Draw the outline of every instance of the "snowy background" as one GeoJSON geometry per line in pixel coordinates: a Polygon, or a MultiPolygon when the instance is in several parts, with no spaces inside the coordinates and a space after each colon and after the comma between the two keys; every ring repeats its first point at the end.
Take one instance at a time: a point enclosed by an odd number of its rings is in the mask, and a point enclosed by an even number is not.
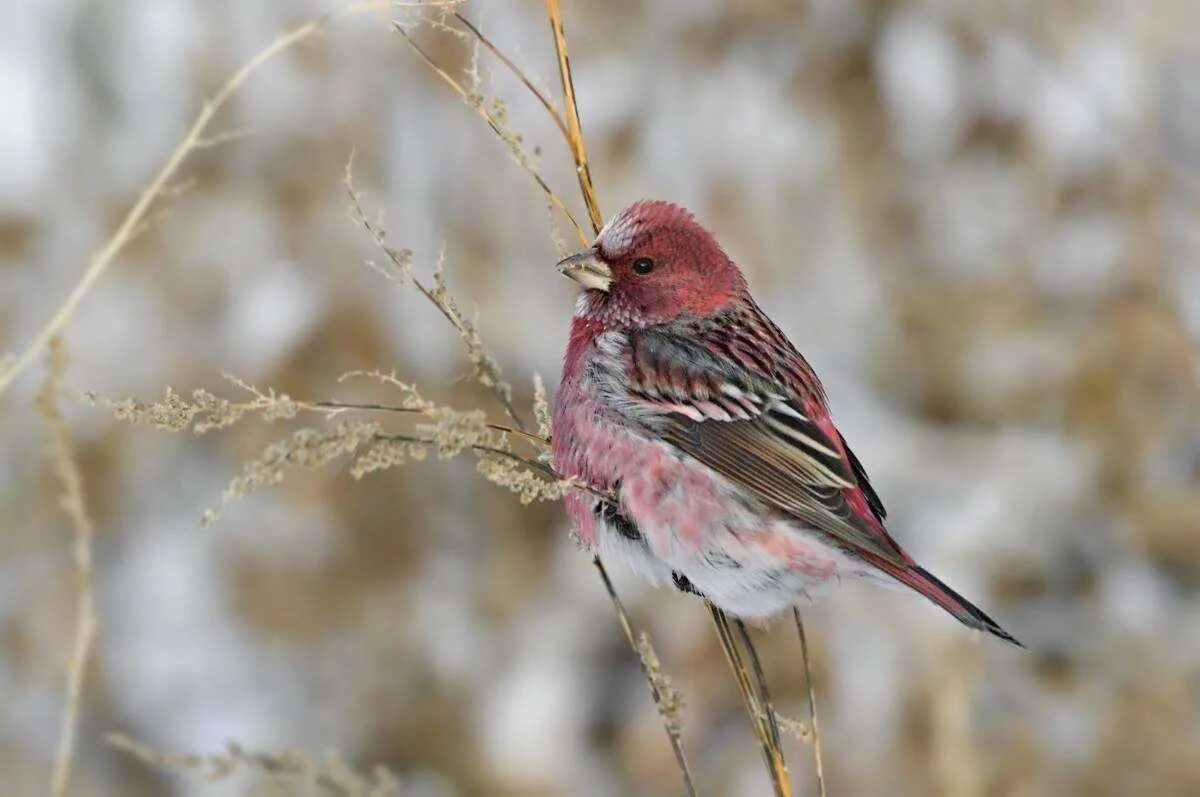
{"type": "MultiPolygon", "coordinates": [[[[745,268],[761,302],[823,375],[835,415],[890,510],[892,533],[934,572],[977,601],[1031,648],[1024,653],[969,633],[922,600],[849,584],[807,611],[831,795],[1200,794],[1200,5],[1195,0],[1042,2],[569,0],[564,8],[593,173],[605,214],[647,195],[688,205],[745,268]]],[[[460,405],[477,401],[457,339],[431,308],[362,266],[376,252],[348,217],[342,172],[353,149],[359,186],[426,273],[445,243],[448,277],[527,404],[535,370],[554,385],[575,291],[550,268],[558,257],[544,200],[485,127],[374,14],[349,18],[270,64],[247,83],[215,125],[250,135],[199,154],[183,171],[195,184],[169,202],[82,304],[68,334],[67,412],[98,528],[95,553],[100,632],[84,699],[74,794],[244,794],[249,779],[212,785],[150,771],[102,741],[117,730],[171,751],[219,752],[230,739],[254,749],[335,750],[354,765],[386,764],[412,796],[677,794],[678,774],[641,675],[587,557],[575,548],[558,505],[522,507],[460,462],[425,462],[353,482],[341,467],[301,474],[229,507],[211,529],[198,522],[245,461],[287,430],[250,421],[200,438],[120,424],[79,394],[156,399],[165,387],[238,395],[221,372],[310,399],[354,394],[334,379],[350,369],[389,369],[460,405]]],[[[51,315],[215,88],[277,33],[336,4],[261,0],[1,0],[0,23],[0,352],[19,352],[51,315]]],[[[33,401],[37,368],[0,398],[0,765],[3,794],[43,794],[53,757],[75,610],[69,536],[33,401]]],[[[685,698],[684,738],[702,794],[764,795],[768,781],[703,607],[614,571],[618,588],[685,698]]],[[[465,9],[521,65],[556,89],[552,46],[541,2],[488,0],[465,9]]],[[[570,158],[537,104],[486,58],[480,71],[530,145],[542,145],[545,177],[578,209],[570,158]]],[[[804,685],[794,629],[782,622],[757,634],[780,709],[804,717],[804,685]]],[[[469,64],[464,42],[426,32],[421,39],[452,69],[469,64]]],[[[787,750],[799,790],[815,794],[808,748],[793,740],[787,750]]]]}

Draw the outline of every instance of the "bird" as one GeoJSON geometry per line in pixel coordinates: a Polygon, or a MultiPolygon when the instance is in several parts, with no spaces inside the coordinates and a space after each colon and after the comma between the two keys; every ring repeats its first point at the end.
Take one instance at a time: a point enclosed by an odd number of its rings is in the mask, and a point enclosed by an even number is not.
{"type": "Polygon", "coordinates": [[[767,621],[847,578],[902,586],[920,594],[964,624],[1021,647],[1020,642],[984,612],[917,563],[887,532],[885,509],[864,468],[834,424],[822,384],[808,362],[755,301],[743,273],[711,233],[687,209],[663,200],[640,200],[621,211],[602,227],[592,246],[557,263],[557,270],[582,286],[571,321],[561,378],[552,412],[551,460],[555,471],[574,482],[563,501],[582,541],[605,561],[622,560],[646,578],[701,597],[736,619],[767,621]]]}

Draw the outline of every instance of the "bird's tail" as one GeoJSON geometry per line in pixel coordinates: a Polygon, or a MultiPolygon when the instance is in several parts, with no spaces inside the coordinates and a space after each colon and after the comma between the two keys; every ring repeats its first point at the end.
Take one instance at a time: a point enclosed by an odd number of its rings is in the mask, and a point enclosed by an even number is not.
{"type": "Polygon", "coordinates": [[[901,583],[922,595],[969,627],[987,632],[1018,647],[1026,647],[985,613],[926,570],[915,564],[902,565],[882,560],[871,562],[901,583]]]}

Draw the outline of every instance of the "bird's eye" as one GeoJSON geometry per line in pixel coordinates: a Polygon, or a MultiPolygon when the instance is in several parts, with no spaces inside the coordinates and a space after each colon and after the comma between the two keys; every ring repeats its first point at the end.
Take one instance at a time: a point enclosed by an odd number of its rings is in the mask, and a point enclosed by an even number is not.
{"type": "Polygon", "coordinates": [[[651,259],[643,257],[635,260],[632,265],[633,271],[641,276],[649,273],[654,269],[655,264],[651,259]]]}

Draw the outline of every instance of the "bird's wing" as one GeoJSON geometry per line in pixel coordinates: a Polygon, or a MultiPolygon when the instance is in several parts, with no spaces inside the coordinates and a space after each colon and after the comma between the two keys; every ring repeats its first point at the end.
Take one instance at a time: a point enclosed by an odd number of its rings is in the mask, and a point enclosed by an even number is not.
{"type": "Polygon", "coordinates": [[[880,497],[871,484],[863,466],[839,431],[838,436],[852,471],[872,513],[878,521],[883,522],[888,515],[880,497]]]}
{"type": "Polygon", "coordinates": [[[745,359],[726,356],[698,336],[658,327],[628,333],[624,342],[624,402],[668,443],[688,454],[768,504],[830,536],[837,546],[903,566],[907,558],[882,527],[883,507],[858,462],[834,428],[820,395],[809,395],[788,385],[786,376],[749,365],[745,359]]]}

